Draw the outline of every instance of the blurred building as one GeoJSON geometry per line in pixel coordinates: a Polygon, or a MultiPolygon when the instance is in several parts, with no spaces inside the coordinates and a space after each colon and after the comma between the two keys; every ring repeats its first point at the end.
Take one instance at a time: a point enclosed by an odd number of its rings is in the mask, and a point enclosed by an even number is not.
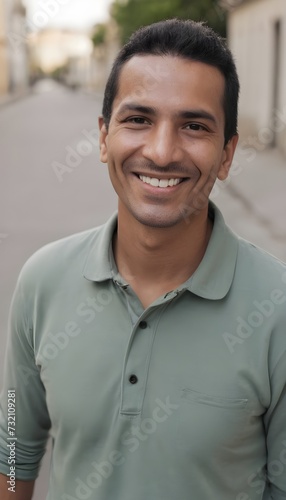
{"type": "Polygon", "coordinates": [[[6,28],[5,15],[4,4],[4,0],[0,0],[0,95],[8,92],[9,84],[9,75],[8,58],[7,49],[6,28]]]}
{"type": "Polygon", "coordinates": [[[114,20],[110,19],[109,20],[106,25],[106,34],[105,38],[104,43],[96,45],[94,47],[91,60],[90,82],[89,86],[96,90],[102,90],[105,86],[108,77],[114,60],[119,50],[120,46],[118,28],[114,20]]]}
{"type": "Polygon", "coordinates": [[[241,84],[239,132],[245,144],[261,149],[269,146],[277,146],[286,156],[286,0],[222,0],[221,5],[228,9],[228,31],[229,45],[235,57],[241,84]]]}
{"type": "Polygon", "coordinates": [[[32,34],[29,38],[29,42],[31,58],[33,68],[40,70],[41,74],[53,75],[58,74],[64,82],[72,86],[85,86],[88,84],[90,71],[90,58],[92,51],[92,42],[87,34],[72,30],[71,29],[45,29],[32,34]]]}
{"type": "Polygon", "coordinates": [[[11,92],[21,92],[27,88],[29,84],[29,64],[28,49],[26,31],[26,10],[21,0],[0,0],[4,7],[3,18],[5,33],[5,39],[6,51],[8,62],[8,90],[11,92]]]}

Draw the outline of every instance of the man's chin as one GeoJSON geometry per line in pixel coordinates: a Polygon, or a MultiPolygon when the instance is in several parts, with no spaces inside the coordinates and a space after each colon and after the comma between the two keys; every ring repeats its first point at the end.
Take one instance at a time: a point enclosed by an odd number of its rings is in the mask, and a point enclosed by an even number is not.
{"type": "Polygon", "coordinates": [[[133,215],[138,222],[145,226],[152,228],[156,228],[161,229],[166,228],[170,228],[183,223],[184,222],[184,218],[183,214],[178,214],[175,217],[174,213],[170,215],[164,214],[143,214],[135,213],[133,215]]]}

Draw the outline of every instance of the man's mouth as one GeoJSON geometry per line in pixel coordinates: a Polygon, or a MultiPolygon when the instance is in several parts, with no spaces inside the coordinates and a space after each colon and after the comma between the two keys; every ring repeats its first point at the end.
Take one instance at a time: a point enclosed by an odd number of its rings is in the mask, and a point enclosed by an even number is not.
{"type": "Polygon", "coordinates": [[[162,179],[144,176],[142,175],[137,176],[139,177],[141,181],[154,187],[158,187],[163,188],[172,187],[177,185],[184,181],[184,179],[182,178],[178,178],[162,179]]]}

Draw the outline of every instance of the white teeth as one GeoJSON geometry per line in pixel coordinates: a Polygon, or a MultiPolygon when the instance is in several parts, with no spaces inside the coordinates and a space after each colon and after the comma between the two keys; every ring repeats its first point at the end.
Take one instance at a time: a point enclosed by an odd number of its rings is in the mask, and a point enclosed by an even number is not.
{"type": "Polygon", "coordinates": [[[173,184],[174,186],[180,183],[181,181],[182,183],[182,179],[173,179],[173,184]]]}
{"type": "Polygon", "coordinates": [[[159,183],[159,187],[163,187],[164,188],[168,187],[168,180],[163,180],[161,179],[159,183]]]}
{"type": "Polygon", "coordinates": [[[158,187],[160,182],[159,179],[155,178],[151,178],[150,182],[150,186],[151,185],[155,187],[158,187]]]}
{"type": "Polygon", "coordinates": [[[177,178],[165,179],[152,178],[140,175],[139,176],[140,180],[146,183],[155,187],[159,187],[164,188],[175,186],[182,182],[182,179],[177,178]]]}

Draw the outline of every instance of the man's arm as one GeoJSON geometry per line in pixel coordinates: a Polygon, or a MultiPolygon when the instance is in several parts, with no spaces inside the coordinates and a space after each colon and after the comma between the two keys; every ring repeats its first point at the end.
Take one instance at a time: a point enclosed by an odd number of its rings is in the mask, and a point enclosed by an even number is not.
{"type": "Polygon", "coordinates": [[[32,500],[33,491],[34,487],[35,481],[24,481],[16,480],[15,492],[9,491],[8,488],[9,486],[7,482],[8,477],[0,473],[0,496],[1,500],[32,500]]]}
{"type": "MultiPolygon", "coordinates": [[[[267,435],[267,449],[268,453],[267,474],[270,490],[270,498],[274,500],[282,500],[286,499],[286,363],[285,340],[285,333],[284,333],[280,351],[282,351],[279,361],[277,362],[274,370],[270,377],[271,391],[272,396],[270,407],[265,415],[264,422],[267,435]]],[[[279,352],[278,348],[276,352],[279,352]]]]}
{"type": "Polygon", "coordinates": [[[50,426],[50,420],[46,402],[45,388],[40,375],[40,368],[36,365],[33,332],[33,303],[35,294],[34,289],[30,290],[30,283],[26,283],[23,270],[18,281],[11,305],[9,323],[9,332],[5,360],[3,387],[0,397],[0,473],[5,476],[1,478],[1,488],[0,498],[19,500],[30,499],[34,482],[38,474],[42,458],[45,452],[50,426]],[[9,473],[19,481],[19,493],[7,490],[7,477],[9,473]],[[27,492],[27,497],[22,495],[22,491],[27,492]]]}

